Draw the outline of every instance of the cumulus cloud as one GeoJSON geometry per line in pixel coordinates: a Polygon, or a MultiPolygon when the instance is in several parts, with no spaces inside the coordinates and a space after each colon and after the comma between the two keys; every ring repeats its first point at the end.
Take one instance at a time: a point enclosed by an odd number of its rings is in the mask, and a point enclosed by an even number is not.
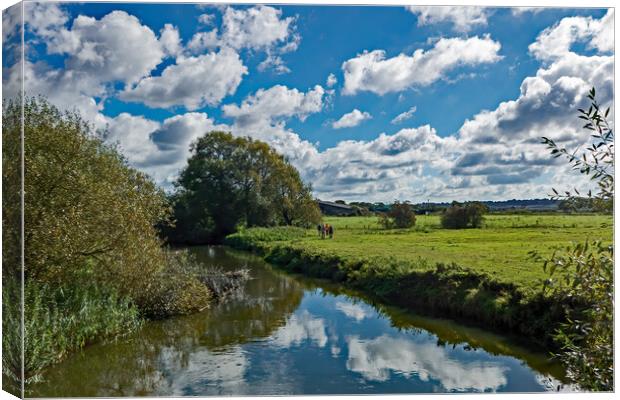
{"type": "Polygon", "coordinates": [[[198,20],[200,24],[207,26],[209,26],[213,24],[215,20],[215,15],[213,14],[206,13],[199,15],[198,20]]]}
{"type": "Polygon", "coordinates": [[[221,40],[229,46],[237,49],[246,48],[258,50],[270,47],[277,43],[281,43],[285,42],[291,33],[292,25],[294,21],[294,17],[281,18],[282,11],[272,7],[260,5],[246,9],[235,9],[229,6],[222,17],[222,31],[221,40]]]}
{"type": "MultiPolygon", "coordinates": [[[[547,62],[535,75],[524,79],[517,99],[500,103],[495,110],[482,111],[464,123],[457,134],[462,147],[462,154],[450,171],[452,175],[465,175],[480,178],[489,185],[529,184],[537,178],[544,176],[560,183],[560,188],[567,186],[562,180],[573,182],[570,186],[580,186],[580,190],[589,186],[585,177],[572,175],[567,168],[550,168],[560,161],[549,158],[547,149],[539,143],[542,136],[551,137],[561,145],[571,149],[577,148],[588,141],[589,137],[581,128],[581,124],[569,111],[588,105],[587,93],[591,87],[596,87],[598,100],[604,105],[613,102],[613,79],[614,55],[605,55],[607,48],[603,45],[593,46],[603,54],[588,56],[580,55],[570,50],[572,43],[585,39],[599,43],[606,42],[598,39],[607,35],[606,26],[613,17],[614,12],[610,11],[600,20],[583,17],[573,17],[565,18],[552,27],[544,30],[530,47],[530,51],[547,62]]],[[[531,186],[532,191],[542,189],[531,186]]],[[[550,190],[547,183],[546,194],[550,190]]]]}
{"type": "MultiPolygon", "coordinates": [[[[280,85],[256,91],[239,103],[222,106],[222,115],[232,119],[231,125],[218,124],[209,114],[189,112],[160,122],[124,113],[112,118],[104,115],[103,108],[107,98],[118,96],[123,100],[143,102],[152,107],[185,106],[190,112],[206,105],[217,105],[236,90],[247,71],[239,55],[240,49],[222,45],[223,26],[214,29],[186,48],[202,49],[190,57],[173,25],[164,25],[158,36],[134,17],[124,12],[114,12],[99,18],[78,16],[71,22],[56,3],[45,3],[49,9],[31,8],[36,15],[27,27],[38,40],[44,40],[48,51],[66,58],[65,68],[55,68],[42,62],[26,62],[24,66],[26,94],[46,94],[51,102],[64,109],[77,109],[98,128],[108,127],[110,142],[117,143],[130,162],[151,175],[158,183],[167,185],[185,163],[190,141],[213,129],[231,131],[236,135],[248,135],[267,142],[290,159],[320,198],[354,200],[373,198],[378,201],[434,199],[441,200],[489,199],[540,196],[554,187],[586,185],[566,168],[558,167],[540,143],[540,136],[548,136],[572,149],[589,139],[569,112],[588,103],[585,94],[594,85],[601,103],[609,104],[613,99],[613,10],[600,19],[584,17],[566,18],[542,32],[529,51],[543,64],[537,72],[523,80],[518,96],[489,110],[483,110],[466,121],[454,136],[442,137],[429,125],[381,133],[375,140],[343,141],[322,152],[286,125],[292,118],[302,121],[325,108],[331,91],[319,85],[304,91],[280,85]],[[150,75],[164,57],[176,57],[175,63],[166,67],[158,77],[150,75]],[[121,35],[113,27],[122,24],[130,29],[121,35]],[[576,44],[584,45],[589,55],[581,55],[576,44]],[[46,9],[50,19],[40,18],[46,9]],[[114,83],[125,84],[120,91],[114,83]]],[[[345,95],[368,91],[380,94],[429,85],[457,68],[495,62],[499,57],[500,44],[485,37],[440,39],[429,49],[390,58],[381,50],[363,53],[343,64],[345,95]]],[[[294,48],[297,42],[290,20],[286,39],[257,40],[244,49],[265,51],[270,68],[285,67],[273,43],[280,48],[294,48]]],[[[20,63],[4,68],[3,85],[5,95],[19,93],[21,73],[20,63]]],[[[393,119],[394,123],[401,122],[414,113],[411,108],[393,119]]],[[[335,86],[338,80],[331,74],[325,87],[335,86]]],[[[276,11],[279,23],[286,19],[276,11]]],[[[256,15],[255,24],[265,20],[256,15]]],[[[11,18],[4,13],[3,23],[11,18]]],[[[251,33],[251,28],[238,28],[251,33]]]]}
{"type": "MultiPolygon", "coordinates": [[[[291,72],[284,64],[280,55],[296,50],[302,37],[295,32],[294,17],[282,18],[282,10],[268,6],[260,5],[245,9],[236,9],[232,7],[226,7],[222,15],[222,21],[220,29],[214,28],[208,31],[199,31],[194,34],[188,45],[188,50],[193,54],[199,54],[205,50],[228,47],[239,51],[246,49],[265,52],[267,58],[258,65],[261,72],[272,67],[277,74],[291,72]]],[[[214,15],[202,14],[199,19],[202,24],[208,26],[213,25],[214,15]]]]}
{"type": "Polygon", "coordinates": [[[586,43],[587,47],[591,49],[595,49],[601,52],[613,52],[614,40],[613,34],[614,14],[614,9],[609,9],[605,16],[600,19],[594,19],[591,17],[574,17],[564,18],[558,23],[553,26],[546,29],[537,37],[536,41],[529,46],[529,51],[537,58],[544,61],[553,61],[569,53],[572,45],[578,42],[586,43]]]}
{"type": "Polygon", "coordinates": [[[398,115],[394,118],[391,121],[392,124],[399,124],[403,122],[412,118],[417,110],[417,106],[413,106],[408,110],[398,115]]]}
{"type": "Polygon", "coordinates": [[[61,109],[79,111],[84,118],[98,128],[102,128],[108,119],[100,113],[103,108],[102,101],[96,101],[95,97],[104,98],[106,91],[97,78],[78,71],[69,71],[51,68],[43,62],[33,63],[29,61],[24,61],[22,75],[22,63],[16,63],[3,71],[3,98],[14,98],[21,93],[23,78],[25,96],[32,96],[45,95],[50,102],[61,109]]]}
{"type": "Polygon", "coordinates": [[[97,77],[102,81],[120,81],[128,83],[132,83],[149,74],[162,60],[164,53],[162,45],[152,30],[147,25],[142,25],[137,18],[122,11],[113,11],[100,19],[80,15],[74,19],[71,28],[67,29],[63,27],[58,30],[47,29],[40,35],[50,39],[47,43],[48,53],[67,54],[66,69],[79,71],[97,77]]]}
{"type": "Polygon", "coordinates": [[[198,54],[202,53],[206,50],[210,50],[215,49],[220,45],[218,34],[218,30],[219,29],[215,28],[211,30],[204,32],[198,32],[194,34],[187,46],[187,47],[192,54],[198,54]]]}
{"type": "Polygon", "coordinates": [[[69,19],[68,15],[61,8],[58,3],[44,2],[28,2],[24,4],[24,24],[26,24],[28,29],[36,35],[47,38],[53,38],[57,32],[65,26],[69,19]]]}
{"type": "Polygon", "coordinates": [[[443,38],[438,40],[430,50],[417,49],[411,56],[402,53],[395,57],[387,58],[384,50],[366,51],[356,57],[344,62],[342,66],[345,80],[343,94],[352,95],[360,91],[370,91],[380,95],[404,90],[416,86],[427,86],[440,79],[444,78],[447,73],[459,67],[472,66],[497,62],[501,57],[498,53],[501,47],[500,43],[486,35],[482,37],[460,38],[443,38]]]}
{"type": "Polygon", "coordinates": [[[372,118],[371,114],[367,112],[362,112],[358,109],[354,109],[354,110],[348,113],[344,114],[341,118],[336,121],[332,122],[332,128],[337,129],[348,128],[358,126],[362,121],[367,120],[372,118]]]}
{"type": "Polygon", "coordinates": [[[126,156],[130,164],[143,170],[159,183],[169,185],[183,166],[190,154],[190,144],[205,133],[215,130],[224,131],[230,131],[230,127],[222,124],[216,124],[214,120],[204,113],[191,112],[171,117],[161,122],[150,120],[142,116],[134,116],[127,113],[122,113],[108,121],[108,142],[117,144],[122,153],[126,156]]]}
{"type": "Polygon", "coordinates": [[[418,17],[418,26],[428,25],[442,23],[451,23],[456,31],[463,32],[467,32],[477,27],[483,26],[487,26],[489,12],[487,8],[475,6],[407,6],[407,9],[418,17]]]}
{"type": "Polygon", "coordinates": [[[269,54],[265,60],[260,63],[257,67],[259,71],[264,71],[269,69],[273,69],[276,74],[290,73],[291,71],[284,63],[280,56],[276,56],[269,54]]]}
{"type": "Polygon", "coordinates": [[[326,81],[326,86],[329,88],[333,87],[336,83],[337,85],[337,80],[336,76],[332,73],[330,73],[326,81]]]}
{"type": "Polygon", "coordinates": [[[191,111],[206,105],[217,105],[225,97],[235,92],[247,70],[236,52],[231,49],[223,49],[218,52],[214,52],[195,57],[178,58],[176,64],[166,67],[160,76],[151,76],[140,81],[137,85],[122,92],[119,97],[127,101],[141,102],[151,107],[165,108],[182,105],[191,111]]]}
{"type": "Polygon", "coordinates": [[[182,46],[180,36],[178,29],[171,24],[165,24],[160,33],[160,42],[164,51],[166,55],[171,56],[176,56],[180,54],[182,50],[182,46]]]}
{"type": "Polygon", "coordinates": [[[236,126],[245,127],[263,122],[267,122],[271,123],[285,117],[296,117],[302,121],[306,119],[308,115],[318,112],[322,109],[323,103],[324,89],[319,85],[305,93],[301,92],[297,89],[291,89],[282,85],[276,85],[268,89],[260,89],[254,94],[247,97],[239,106],[235,104],[223,105],[222,110],[226,116],[234,118],[236,126]]]}

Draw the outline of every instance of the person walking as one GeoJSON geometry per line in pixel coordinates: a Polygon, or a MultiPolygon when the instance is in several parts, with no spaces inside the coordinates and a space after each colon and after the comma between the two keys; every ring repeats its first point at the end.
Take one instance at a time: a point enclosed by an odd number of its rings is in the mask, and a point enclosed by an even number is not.
{"type": "Polygon", "coordinates": [[[318,234],[319,238],[322,236],[322,232],[323,228],[322,224],[318,224],[317,227],[318,234]]]}
{"type": "Polygon", "coordinates": [[[328,232],[330,240],[331,239],[333,239],[334,230],[332,225],[329,225],[328,232]]]}
{"type": "Polygon", "coordinates": [[[323,224],[321,227],[321,239],[324,239],[326,234],[326,224],[323,224]]]}

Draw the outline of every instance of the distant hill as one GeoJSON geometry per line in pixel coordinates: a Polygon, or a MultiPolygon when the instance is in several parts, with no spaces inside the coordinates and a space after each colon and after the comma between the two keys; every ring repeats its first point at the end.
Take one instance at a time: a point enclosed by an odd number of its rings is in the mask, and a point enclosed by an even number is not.
{"type": "MultiPolygon", "coordinates": [[[[517,200],[517,199],[498,201],[480,201],[489,207],[490,211],[508,211],[512,210],[535,211],[554,211],[559,209],[560,200],[553,200],[546,198],[541,199],[529,199],[517,200]]],[[[428,211],[435,211],[443,209],[450,206],[450,202],[425,202],[421,203],[412,204],[417,213],[428,211]]],[[[384,212],[390,210],[390,204],[382,203],[356,202],[352,202],[347,205],[364,208],[372,212],[384,212]]],[[[339,205],[346,204],[343,200],[338,200],[339,205]]]]}
{"type": "MultiPolygon", "coordinates": [[[[514,210],[543,211],[551,211],[559,209],[560,200],[542,199],[526,199],[522,200],[512,199],[513,200],[495,201],[482,201],[480,202],[488,206],[491,211],[514,210]]],[[[421,209],[436,209],[448,207],[451,204],[447,202],[441,203],[434,203],[421,203],[415,204],[416,208],[421,209]]]]}

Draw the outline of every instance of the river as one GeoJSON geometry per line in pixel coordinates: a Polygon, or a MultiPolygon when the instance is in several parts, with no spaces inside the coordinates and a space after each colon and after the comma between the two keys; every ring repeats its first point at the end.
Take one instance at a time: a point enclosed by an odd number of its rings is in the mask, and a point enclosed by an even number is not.
{"type": "Polygon", "coordinates": [[[34,385],[31,397],[98,396],[166,396],[414,393],[457,392],[532,392],[571,389],[562,384],[563,369],[543,353],[512,339],[446,320],[419,316],[395,307],[384,306],[333,283],[287,274],[271,266],[258,257],[223,247],[201,247],[190,249],[205,266],[218,266],[225,269],[248,268],[252,277],[242,293],[200,314],[146,323],[138,332],[122,340],[90,346],[46,371],[45,382],[34,385]]]}

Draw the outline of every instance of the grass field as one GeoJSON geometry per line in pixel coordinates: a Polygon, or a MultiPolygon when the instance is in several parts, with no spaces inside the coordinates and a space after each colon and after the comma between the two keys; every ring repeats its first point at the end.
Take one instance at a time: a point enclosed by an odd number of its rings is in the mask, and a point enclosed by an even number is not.
{"type": "MultiPolygon", "coordinates": [[[[301,246],[313,252],[328,252],[346,258],[357,258],[390,257],[416,261],[427,260],[429,268],[438,262],[456,264],[490,274],[499,280],[527,286],[537,285],[544,275],[541,265],[530,258],[527,253],[535,249],[544,255],[552,253],[554,248],[563,247],[573,241],[582,241],[586,239],[600,239],[611,242],[613,231],[612,217],[608,215],[487,215],[482,229],[447,230],[440,227],[439,216],[418,216],[414,228],[402,230],[386,230],[379,227],[376,217],[326,217],[325,222],[334,225],[334,240],[321,240],[315,230],[308,231],[303,239],[295,239],[290,242],[296,247],[301,246]]],[[[425,263],[416,263],[423,268],[425,263]]]]}
{"type": "Polygon", "coordinates": [[[415,228],[400,230],[386,230],[379,227],[376,217],[326,217],[325,222],[334,225],[334,239],[321,239],[315,229],[304,230],[292,227],[258,228],[247,229],[227,237],[226,243],[234,247],[254,251],[263,255],[265,259],[289,271],[332,280],[364,291],[388,303],[419,311],[465,319],[486,327],[522,335],[544,346],[557,346],[552,338],[556,328],[567,319],[567,307],[576,310],[585,299],[565,298],[562,293],[555,294],[542,292],[542,283],[546,276],[539,261],[534,261],[529,254],[533,250],[544,256],[552,254],[554,250],[588,239],[612,243],[613,217],[602,215],[558,215],[550,214],[526,215],[487,215],[481,229],[451,230],[440,228],[439,216],[419,216],[415,228]]]}

